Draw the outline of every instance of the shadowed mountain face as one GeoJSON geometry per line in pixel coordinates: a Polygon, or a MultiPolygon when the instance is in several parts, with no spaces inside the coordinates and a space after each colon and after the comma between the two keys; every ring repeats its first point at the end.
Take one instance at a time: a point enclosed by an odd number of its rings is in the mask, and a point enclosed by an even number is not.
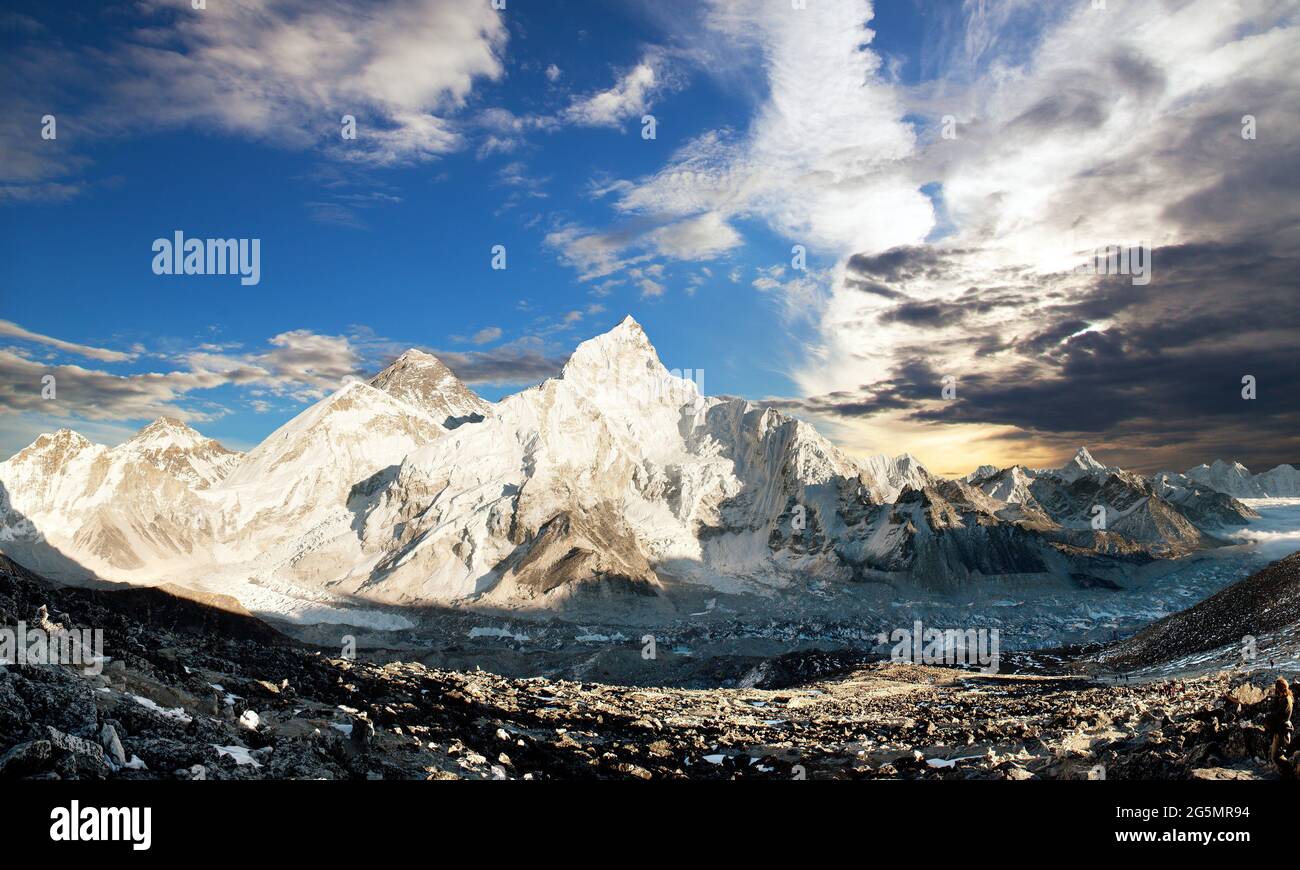
{"type": "Polygon", "coordinates": [[[1201,485],[1163,485],[1100,462],[1083,449],[1061,469],[984,469],[962,480],[940,480],[907,455],[856,460],[840,451],[809,425],[757,403],[703,396],[693,382],[671,375],[640,325],[630,318],[611,331],[579,346],[559,376],[491,406],[473,394],[434,356],[410,350],[369,383],[352,382],[284,425],[246,455],[231,454],[181,424],[162,420],[112,451],[67,431],[44,437],[0,467],[13,510],[0,535],[20,559],[26,543],[45,542],[102,578],[130,581],[199,580],[218,590],[230,575],[306,598],[338,596],[395,604],[472,603],[551,610],[573,605],[657,607],[667,578],[710,591],[770,593],[816,582],[906,581],[941,592],[1006,576],[1065,585],[1084,575],[1095,585],[1122,581],[1144,565],[1216,544],[1218,531],[1245,523],[1256,514],[1226,494],[1201,485]]]}

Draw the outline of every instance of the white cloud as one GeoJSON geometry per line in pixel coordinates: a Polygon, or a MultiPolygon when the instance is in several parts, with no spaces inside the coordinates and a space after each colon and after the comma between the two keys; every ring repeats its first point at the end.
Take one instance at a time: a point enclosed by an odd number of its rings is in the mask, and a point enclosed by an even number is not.
{"type": "Polygon", "coordinates": [[[757,216],[788,237],[833,256],[856,250],[880,250],[925,239],[933,224],[932,206],[909,175],[909,162],[916,154],[916,142],[897,92],[879,77],[880,58],[867,46],[872,34],[864,28],[872,10],[867,0],[825,0],[798,10],[778,9],[760,0],[711,0],[705,22],[717,38],[748,46],[761,57],[769,92],[745,134],[723,129],[707,132],[685,146],[662,171],[649,178],[607,185],[622,212],[683,218],[711,214],[710,221],[757,216]]]}
{"type": "Polygon", "coordinates": [[[639,284],[641,291],[641,298],[646,299],[659,298],[664,294],[665,290],[663,285],[650,279],[646,278],[640,280],[639,284]]]}
{"type": "Polygon", "coordinates": [[[544,239],[546,246],[556,251],[563,262],[579,271],[580,280],[587,281],[608,276],[650,258],[648,254],[627,253],[628,249],[638,243],[642,233],[634,229],[615,230],[603,232],[594,231],[576,224],[567,224],[549,232],[544,239]]]}
{"type": "Polygon", "coordinates": [[[671,224],[649,233],[648,239],[662,255],[679,260],[706,260],[714,258],[740,245],[743,239],[717,212],[707,212],[701,215],[671,224]]]}
{"type": "Polygon", "coordinates": [[[491,343],[497,340],[502,336],[503,332],[501,328],[493,326],[485,328],[475,333],[472,339],[472,343],[478,345],[482,345],[491,343]]]}
{"type": "MultiPolygon", "coordinates": [[[[258,395],[286,396],[300,402],[318,399],[364,371],[361,349],[347,337],[318,335],[301,329],[271,337],[265,350],[241,354],[202,345],[169,358],[182,367],[172,371],[117,374],[76,365],[37,361],[8,350],[0,350],[0,407],[4,412],[55,415],[95,421],[141,420],[167,416],[196,422],[222,416],[227,409],[213,403],[195,400],[194,394],[227,386],[255,389],[258,395]],[[57,392],[52,400],[42,397],[43,376],[54,375],[57,392]]],[[[111,352],[40,336],[9,323],[9,334],[107,362],[121,361],[111,352]]]]}
{"type": "Polygon", "coordinates": [[[664,76],[662,55],[653,52],[646,55],[639,63],[623,74],[611,88],[588,96],[575,98],[564,113],[566,120],[577,125],[617,127],[628,118],[639,118],[649,111],[655,96],[666,87],[667,83],[664,76]]]}
{"type": "Polygon", "coordinates": [[[465,136],[459,115],[478,81],[501,79],[507,32],[502,19],[487,3],[449,3],[442,0],[395,0],[379,10],[342,0],[260,0],[256,2],[212,2],[203,10],[192,10],[190,0],[143,0],[138,6],[153,17],[106,53],[82,52],[57,58],[100,78],[79,90],[96,94],[102,104],[80,122],[96,133],[130,132],[145,123],[164,126],[198,124],[291,147],[330,146],[344,159],[380,164],[419,162],[462,148],[465,136]],[[357,118],[357,139],[345,142],[341,135],[343,114],[357,118]]]}
{"type": "MultiPolygon", "coordinates": [[[[943,305],[976,288],[990,294],[1032,283],[1051,287],[1051,304],[1062,305],[1089,292],[1090,282],[1044,279],[1073,266],[1098,247],[1145,242],[1153,246],[1239,238],[1278,241],[1293,248],[1296,212],[1294,193],[1286,187],[1261,182],[1269,164],[1294,163],[1300,125],[1295,113],[1272,111],[1300,98],[1291,60],[1300,39],[1293,14],[1265,4],[1131,0],[1104,11],[1073,3],[1033,28],[1024,27],[1029,4],[964,4],[965,27],[942,78],[900,95],[912,112],[926,117],[916,158],[893,169],[896,183],[939,183],[953,233],[943,241],[950,261],[942,276],[919,275],[906,283],[906,301],[913,306],[943,305]],[[1240,137],[1242,114],[1270,118],[1271,136],[1252,143],[1240,137]],[[945,113],[959,118],[955,141],[936,135],[945,113]]],[[[1016,340],[1003,310],[980,311],[950,322],[904,321],[887,316],[899,302],[845,283],[841,268],[821,315],[817,338],[792,376],[804,395],[822,395],[895,378],[900,361],[923,346],[934,370],[998,380],[1011,364],[1028,365],[1029,359],[980,352],[991,343],[1016,340]]],[[[1022,443],[1005,438],[1009,430],[988,425],[934,428],[882,412],[865,421],[834,425],[837,438],[860,449],[895,449],[903,443],[924,460],[1006,461],[1006,451],[1022,443]]],[[[1031,305],[1023,309],[1022,332],[1038,319],[1031,305]]],[[[867,237],[860,251],[878,254],[879,244],[867,237]]]]}

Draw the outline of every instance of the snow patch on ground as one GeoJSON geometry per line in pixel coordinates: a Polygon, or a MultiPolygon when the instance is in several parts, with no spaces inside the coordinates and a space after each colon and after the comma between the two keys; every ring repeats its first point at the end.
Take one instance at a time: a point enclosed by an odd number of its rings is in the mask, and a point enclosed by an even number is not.
{"type": "Polygon", "coordinates": [[[257,760],[253,758],[250,752],[246,747],[238,746],[221,746],[213,744],[213,747],[218,751],[220,756],[233,758],[238,766],[251,766],[257,769],[262,766],[257,760]]]}

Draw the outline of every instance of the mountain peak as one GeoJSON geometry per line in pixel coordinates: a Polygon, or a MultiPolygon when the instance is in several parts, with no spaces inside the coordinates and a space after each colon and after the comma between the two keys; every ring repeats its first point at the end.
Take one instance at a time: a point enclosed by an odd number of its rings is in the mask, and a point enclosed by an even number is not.
{"type": "Polygon", "coordinates": [[[42,434],[13,458],[20,456],[45,455],[69,456],[93,446],[91,442],[80,434],[68,428],[62,428],[53,433],[42,434]]]}
{"type": "Polygon", "coordinates": [[[614,343],[624,342],[634,344],[640,347],[648,347],[653,351],[653,346],[642,326],[629,314],[615,326],[606,332],[594,337],[583,344],[588,344],[593,342],[614,343]]]}
{"type": "Polygon", "coordinates": [[[490,405],[466,386],[444,363],[431,353],[413,348],[406,351],[367,384],[398,399],[429,412],[438,422],[448,428],[453,428],[461,423],[482,420],[490,411],[490,405]]]}
{"type": "Polygon", "coordinates": [[[75,444],[79,446],[88,446],[92,443],[79,433],[69,428],[61,428],[51,435],[42,435],[37,440],[38,442],[47,438],[56,443],[68,443],[75,444]]]}
{"type": "Polygon", "coordinates": [[[1090,476],[1098,473],[1109,472],[1109,468],[1095,459],[1086,446],[1080,446],[1072,459],[1059,469],[1057,473],[1061,478],[1071,483],[1083,477],[1090,476]]]}
{"type": "Polygon", "coordinates": [[[618,368],[621,374],[629,374],[633,369],[648,368],[652,370],[663,368],[655,348],[638,322],[629,315],[611,330],[579,344],[564,368],[562,377],[570,378],[574,372],[592,367],[611,370],[618,368]]]}
{"type": "Polygon", "coordinates": [[[1077,450],[1075,456],[1075,461],[1084,462],[1099,467],[1104,467],[1092,455],[1086,446],[1080,446],[1077,450]]]}
{"type": "Polygon", "coordinates": [[[418,348],[410,348],[401,354],[394,363],[393,365],[397,365],[404,362],[408,363],[443,366],[443,363],[433,354],[418,348]]]}
{"type": "Polygon", "coordinates": [[[187,482],[196,488],[205,488],[224,478],[241,456],[215,440],[206,437],[179,419],[167,417],[160,417],[109,453],[114,457],[128,461],[142,461],[187,482]]]}
{"type": "Polygon", "coordinates": [[[203,436],[191,427],[179,419],[167,417],[161,417],[138,431],[127,443],[154,440],[162,438],[194,440],[192,441],[202,440],[203,436]]]}

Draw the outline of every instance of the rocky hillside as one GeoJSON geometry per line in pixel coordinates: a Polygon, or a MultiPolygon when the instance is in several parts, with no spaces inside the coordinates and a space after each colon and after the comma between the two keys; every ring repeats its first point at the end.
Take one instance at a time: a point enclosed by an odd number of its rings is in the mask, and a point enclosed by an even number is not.
{"type": "Polygon", "coordinates": [[[1099,659],[1107,666],[1124,669],[1145,667],[1228,646],[1242,647],[1244,637],[1254,637],[1260,640],[1267,634],[1300,628],[1300,553],[1296,553],[1230,586],[1187,610],[1168,616],[1107,650],[1099,659]]]}
{"type": "Polygon", "coordinates": [[[0,668],[0,779],[899,779],[1271,778],[1277,774],[1261,759],[1266,750],[1261,691],[1212,677],[1175,684],[1101,685],[1066,675],[974,675],[951,669],[863,663],[853,655],[786,656],[758,669],[751,688],[706,690],[648,689],[434,670],[415,663],[354,661],[292,643],[221,599],[192,600],[157,590],[102,592],[55,587],[0,558],[0,622],[104,628],[109,659],[101,675],[50,665],[0,668]]]}

